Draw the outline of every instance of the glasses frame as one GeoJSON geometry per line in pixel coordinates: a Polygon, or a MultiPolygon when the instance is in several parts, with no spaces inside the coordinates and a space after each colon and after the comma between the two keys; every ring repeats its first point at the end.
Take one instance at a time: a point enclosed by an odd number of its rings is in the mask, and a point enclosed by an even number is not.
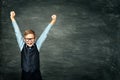
{"type": "Polygon", "coordinates": [[[34,38],[24,38],[26,42],[27,41],[32,41],[36,39],[34,38]]]}

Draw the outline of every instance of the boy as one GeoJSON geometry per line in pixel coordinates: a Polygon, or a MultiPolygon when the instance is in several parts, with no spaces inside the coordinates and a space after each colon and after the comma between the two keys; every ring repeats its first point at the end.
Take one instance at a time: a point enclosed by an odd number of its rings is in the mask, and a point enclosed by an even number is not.
{"type": "Polygon", "coordinates": [[[56,21],[56,15],[53,15],[51,16],[52,20],[46,28],[36,42],[36,35],[34,31],[32,30],[25,30],[24,34],[24,38],[23,38],[19,28],[15,19],[15,13],[16,12],[12,11],[10,13],[10,18],[12,22],[12,23],[14,29],[17,40],[21,53],[21,60],[22,76],[22,80],[42,80],[41,74],[40,71],[39,67],[40,69],[39,55],[39,51],[42,44],[45,40],[49,31],[52,26],[56,21]]]}

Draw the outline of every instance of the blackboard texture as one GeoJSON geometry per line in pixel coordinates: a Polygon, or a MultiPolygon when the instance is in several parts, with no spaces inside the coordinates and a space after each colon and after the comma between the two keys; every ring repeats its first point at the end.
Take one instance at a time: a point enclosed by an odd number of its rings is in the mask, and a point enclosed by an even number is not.
{"type": "Polygon", "coordinates": [[[51,15],[56,13],[57,17],[57,21],[50,31],[46,40],[42,46],[40,52],[40,67],[43,80],[120,80],[120,44],[119,46],[120,40],[120,1],[118,0],[2,0],[0,10],[1,14],[0,19],[1,24],[0,29],[0,80],[21,80],[21,69],[20,65],[21,61],[20,53],[14,32],[11,21],[10,20],[9,14],[12,9],[16,12],[16,20],[19,26],[22,33],[27,29],[32,29],[36,32],[37,36],[40,36],[42,32],[49,23],[51,20],[51,15]]]}

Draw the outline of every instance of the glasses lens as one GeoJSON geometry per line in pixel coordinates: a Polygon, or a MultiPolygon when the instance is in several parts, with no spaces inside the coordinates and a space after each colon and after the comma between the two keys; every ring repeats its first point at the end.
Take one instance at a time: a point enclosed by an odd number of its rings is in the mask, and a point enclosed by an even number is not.
{"type": "Polygon", "coordinates": [[[34,40],[34,38],[25,38],[26,41],[34,40]]]}

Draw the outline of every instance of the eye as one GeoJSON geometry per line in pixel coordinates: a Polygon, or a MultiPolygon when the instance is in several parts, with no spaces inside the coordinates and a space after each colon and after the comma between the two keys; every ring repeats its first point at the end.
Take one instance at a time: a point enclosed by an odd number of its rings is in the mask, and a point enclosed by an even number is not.
{"type": "Polygon", "coordinates": [[[34,38],[25,38],[26,41],[34,40],[34,38]]]}

